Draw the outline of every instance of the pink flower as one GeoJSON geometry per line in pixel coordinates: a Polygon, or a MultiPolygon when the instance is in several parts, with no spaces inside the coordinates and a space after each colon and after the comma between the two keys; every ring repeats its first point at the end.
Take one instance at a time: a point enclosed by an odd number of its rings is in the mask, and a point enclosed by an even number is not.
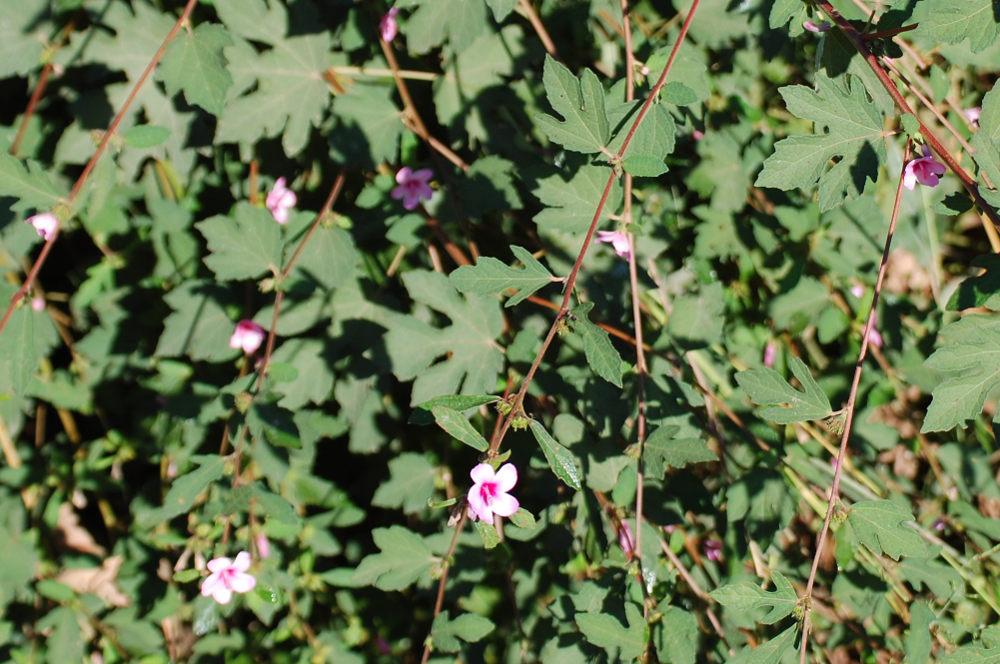
{"type": "Polygon", "coordinates": [[[418,206],[421,200],[429,200],[434,192],[427,183],[433,175],[432,169],[421,169],[413,172],[409,167],[403,167],[397,173],[395,178],[398,185],[392,189],[391,196],[395,199],[403,199],[403,205],[408,210],[413,210],[418,206]]]}
{"type": "Polygon", "coordinates": [[[512,463],[506,463],[495,472],[492,466],[486,463],[480,463],[471,470],[470,475],[474,482],[468,493],[467,498],[469,506],[469,516],[474,520],[478,518],[489,524],[494,523],[494,514],[504,517],[511,516],[519,510],[519,501],[508,493],[515,485],[518,477],[516,468],[512,463]]]}
{"type": "Polygon", "coordinates": [[[626,520],[622,519],[620,522],[620,527],[618,532],[619,542],[620,545],[629,560],[631,559],[634,553],[635,545],[633,536],[629,526],[626,520]]]}
{"type": "Polygon", "coordinates": [[[206,564],[211,573],[201,585],[201,594],[206,597],[211,596],[220,604],[229,604],[233,592],[242,593],[250,592],[256,585],[255,577],[245,572],[250,568],[251,560],[249,554],[245,551],[237,554],[235,561],[225,557],[213,559],[206,564]]]}
{"type": "Polygon", "coordinates": [[[269,558],[271,550],[268,537],[263,533],[259,533],[255,540],[258,556],[263,559],[269,558]]]}
{"type": "Polygon", "coordinates": [[[701,140],[704,138],[704,134],[702,131],[695,129],[692,133],[692,137],[696,142],[701,140]]]}
{"type": "Polygon", "coordinates": [[[620,231],[597,231],[597,238],[596,242],[601,243],[610,243],[617,255],[627,260],[631,259],[630,247],[627,235],[620,231]]]}
{"type": "Polygon", "coordinates": [[[721,560],[723,543],[721,541],[713,539],[709,539],[704,542],[704,549],[706,557],[710,560],[717,562],[721,560]]]}
{"type": "Polygon", "coordinates": [[[763,361],[765,367],[773,367],[776,358],[777,350],[777,346],[774,342],[770,342],[765,346],[763,361]]]}
{"type": "Polygon", "coordinates": [[[45,299],[40,297],[36,297],[32,299],[31,304],[32,309],[36,312],[40,312],[44,310],[46,306],[45,299]]]}
{"type": "Polygon", "coordinates": [[[282,224],[287,223],[288,217],[288,211],[296,205],[297,201],[297,197],[295,193],[286,187],[286,181],[284,177],[280,177],[275,183],[272,189],[267,195],[265,204],[268,210],[269,210],[277,223],[282,224]]]}
{"type": "Polygon", "coordinates": [[[979,120],[981,116],[982,107],[973,107],[962,111],[963,114],[973,127],[979,127],[979,120]]]}
{"type": "Polygon", "coordinates": [[[31,224],[39,235],[47,241],[57,231],[59,224],[58,219],[50,212],[35,215],[25,219],[25,222],[31,224]]]}
{"type": "Polygon", "coordinates": [[[903,186],[910,190],[914,189],[917,183],[931,187],[938,186],[940,176],[946,172],[946,167],[935,159],[925,147],[924,152],[925,156],[912,160],[905,166],[903,178],[903,186]]]}
{"type": "Polygon", "coordinates": [[[253,354],[260,346],[266,337],[265,332],[260,326],[249,320],[245,319],[238,322],[229,342],[230,347],[236,349],[241,349],[247,354],[253,354]]]}
{"type": "Polygon", "coordinates": [[[831,27],[830,23],[826,21],[817,24],[812,21],[808,20],[803,22],[803,27],[808,31],[815,33],[820,33],[828,31],[831,27]]]}
{"type": "Polygon", "coordinates": [[[382,39],[388,43],[392,41],[398,33],[398,26],[395,18],[399,12],[399,8],[393,7],[387,13],[383,15],[379,23],[379,29],[382,39]]]}

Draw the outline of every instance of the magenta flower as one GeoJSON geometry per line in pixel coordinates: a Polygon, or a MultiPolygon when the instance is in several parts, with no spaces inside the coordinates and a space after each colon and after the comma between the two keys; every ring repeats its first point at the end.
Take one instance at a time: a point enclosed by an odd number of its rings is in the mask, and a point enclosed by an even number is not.
{"type": "Polygon", "coordinates": [[[769,342],[765,347],[763,361],[765,367],[773,367],[776,359],[777,351],[777,345],[773,342],[769,342]]]}
{"type": "Polygon", "coordinates": [[[905,165],[903,179],[903,186],[910,190],[914,189],[917,183],[931,187],[938,186],[940,176],[946,172],[946,167],[935,159],[925,147],[924,156],[913,160],[905,165]]]}
{"type": "Polygon", "coordinates": [[[250,592],[256,585],[256,579],[250,574],[246,573],[252,563],[249,554],[245,551],[237,554],[235,561],[225,557],[213,559],[206,564],[211,573],[201,585],[201,594],[206,597],[211,596],[220,604],[224,605],[230,602],[233,592],[242,593],[250,592]]]}
{"type": "Polygon", "coordinates": [[[379,23],[379,29],[381,37],[384,41],[388,43],[392,41],[398,33],[398,27],[396,19],[399,9],[393,6],[387,13],[383,15],[379,23]]]}
{"type": "Polygon", "coordinates": [[[516,484],[518,477],[514,464],[506,463],[496,471],[488,463],[480,463],[471,470],[470,475],[474,482],[467,495],[469,517],[474,520],[479,519],[489,524],[494,523],[494,514],[504,517],[511,516],[519,510],[519,501],[508,493],[516,484]]]}
{"type": "Polygon", "coordinates": [[[601,243],[610,243],[617,255],[627,260],[631,260],[631,255],[629,243],[627,235],[620,231],[597,231],[597,237],[596,242],[601,243]]]}
{"type": "Polygon", "coordinates": [[[710,560],[717,562],[721,560],[723,543],[721,541],[713,539],[707,539],[704,543],[704,550],[706,557],[710,560]]]}
{"type": "Polygon", "coordinates": [[[25,222],[31,224],[39,235],[47,241],[57,231],[59,224],[58,219],[50,212],[35,215],[25,219],[25,222]]]}
{"type": "Polygon", "coordinates": [[[267,208],[271,213],[276,222],[280,224],[285,224],[288,219],[288,211],[296,205],[297,201],[297,197],[295,193],[286,187],[286,181],[284,177],[279,177],[272,189],[268,194],[265,203],[267,208]]]}
{"type": "Polygon", "coordinates": [[[979,120],[981,116],[982,107],[973,107],[962,111],[963,114],[973,127],[979,127],[979,120]]]}
{"type": "Polygon", "coordinates": [[[433,174],[432,169],[421,169],[413,172],[409,167],[403,167],[397,173],[395,178],[398,185],[391,190],[391,197],[395,199],[402,199],[404,207],[408,210],[413,210],[419,205],[421,200],[429,200],[434,192],[428,184],[433,174]]]}
{"type": "Polygon", "coordinates": [[[817,24],[809,20],[805,20],[802,25],[808,31],[815,33],[820,33],[828,31],[831,27],[830,23],[826,21],[817,24]]]}
{"type": "Polygon", "coordinates": [[[252,321],[245,319],[238,322],[229,342],[230,347],[236,349],[241,349],[247,354],[254,354],[265,339],[265,331],[258,325],[252,321]]]}

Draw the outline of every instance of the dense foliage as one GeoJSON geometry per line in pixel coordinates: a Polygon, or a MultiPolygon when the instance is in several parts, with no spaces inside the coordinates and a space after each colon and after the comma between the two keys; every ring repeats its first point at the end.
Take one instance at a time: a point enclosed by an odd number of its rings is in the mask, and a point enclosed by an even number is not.
{"type": "Polygon", "coordinates": [[[1000,11],[992,0],[380,0],[18,0],[0,14],[0,296],[0,545],[0,660],[19,662],[701,662],[1000,662],[1000,505],[996,394],[1000,383],[1000,216],[1000,93],[991,90],[1000,65],[1000,11]]]}

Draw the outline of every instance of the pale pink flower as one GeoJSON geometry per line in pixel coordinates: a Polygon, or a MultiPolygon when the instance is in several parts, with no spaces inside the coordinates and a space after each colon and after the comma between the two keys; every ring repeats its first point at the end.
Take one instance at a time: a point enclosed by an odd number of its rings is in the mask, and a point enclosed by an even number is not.
{"type": "Polygon", "coordinates": [[[808,31],[815,33],[820,33],[828,31],[831,27],[830,23],[826,21],[817,24],[809,20],[805,20],[802,25],[808,31]]]}
{"type": "Polygon", "coordinates": [[[271,551],[268,537],[263,533],[259,533],[255,539],[255,543],[257,548],[257,552],[260,558],[265,559],[270,557],[270,553],[271,551]]]}
{"type": "Polygon", "coordinates": [[[25,219],[25,222],[31,224],[39,235],[47,241],[57,231],[59,224],[58,219],[50,212],[35,215],[25,219]]]}
{"type": "Polygon", "coordinates": [[[474,520],[479,519],[491,525],[494,521],[494,514],[508,518],[519,510],[519,502],[509,492],[516,484],[518,477],[517,470],[513,464],[507,462],[496,471],[488,463],[480,463],[471,470],[470,475],[474,482],[468,493],[469,516],[474,520]]]}
{"type": "Polygon", "coordinates": [[[265,338],[265,331],[258,325],[252,321],[245,319],[238,322],[229,342],[230,347],[236,349],[241,349],[247,354],[253,354],[260,346],[265,338]]]}
{"type": "Polygon", "coordinates": [[[706,557],[710,560],[717,562],[721,560],[723,543],[721,541],[713,539],[709,539],[704,542],[704,549],[706,557]]]}
{"type": "Polygon", "coordinates": [[[856,284],[850,287],[850,292],[854,297],[859,298],[863,297],[864,291],[864,287],[860,285],[856,284]]]}
{"type": "Polygon", "coordinates": [[[36,297],[32,299],[31,304],[32,309],[36,312],[40,312],[45,309],[46,305],[45,299],[41,297],[36,297]]]}
{"type": "Polygon", "coordinates": [[[881,348],[883,345],[883,340],[882,336],[878,330],[873,328],[869,335],[869,341],[874,347],[881,348]]]}
{"type": "Polygon", "coordinates": [[[601,243],[610,243],[617,255],[630,261],[631,256],[629,243],[627,235],[620,231],[597,231],[597,237],[596,242],[601,243]]]}
{"type": "Polygon", "coordinates": [[[773,367],[776,358],[777,350],[777,346],[774,342],[770,342],[765,346],[763,362],[765,367],[773,367]]]}
{"type": "Polygon", "coordinates": [[[398,33],[398,25],[396,19],[399,9],[393,6],[387,13],[383,15],[379,23],[379,29],[382,39],[388,43],[392,41],[398,33]]]}
{"type": "Polygon", "coordinates": [[[391,191],[392,199],[402,199],[404,207],[408,210],[413,210],[419,205],[421,200],[428,200],[433,196],[433,191],[427,183],[433,175],[432,169],[421,169],[413,172],[409,167],[403,167],[397,172],[395,179],[398,184],[391,191]]]}
{"type": "Polygon", "coordinates": [[[635,546],[634,539],[630,528],[626,520],[622,519],[620,522],[620,527],[618,532],[619,542],[620,545],[629,560],[631,559],[634,553],[635,546]]]}
{"type": "Polygon", "coordinates": [[[201,588],[201,594],[206,597],[211,596],[220,604],[229,604],[233,593],[247,593],[256,586],[256,579],[252,575],[247,573],[251,563],[250,555],[245,551],[237,554],[235,561],[225,557],[213,559],[206,564],[211,573],[203,582],[201,588]]]}
{"type": "Polygon", "coordinates": [[[692,137],[696,142],[702,140],[704,137],[704,132],[696,129],[692,131],[692,137]]]}
{"type": "Polygon", "coordinates": [[[978,128],[979,126],[979,120],[981,116],[982,107],[971,107],[973,108],[966,109],[962,111],[963,115],[967,118],[971,125],[978,128]]]}
{"type": "Polygon", "coordinates": [[[904,168],[903,186],[910,190],[914,189],[917,183],[931,187],[936,187],[939,183],[939,179],[946,171],[946,167],[935,159],[925,147],[924,156],[910,161],[904,168]]]}
{"type": "Polygon", "coordinates": [[[283,224],[287,223],[289,210],[295,206],[297,202],[297,197],[295,193],[286,187],[286,179],[280,176],[267,196],[265,204],[267,208],[271,213],[276,222],[283,224]]]}

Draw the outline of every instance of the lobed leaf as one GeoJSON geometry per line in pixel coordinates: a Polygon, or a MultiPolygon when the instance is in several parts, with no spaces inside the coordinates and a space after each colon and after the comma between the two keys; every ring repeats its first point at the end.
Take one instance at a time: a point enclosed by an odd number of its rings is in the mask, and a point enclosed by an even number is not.
{"type": "Polygon", "coordinates": [[[823,419],[832,415],[831,406],[825,394],[813,378],[804,363],[793,355],[789,360],[789,365],[793,374],[804,388],[801,392],[790,385],[775,371],[768,367],[743,371],[735,375],[736,381],[754,403],[762,407],[757,410],[758,415],[779,424],[786,424],[799,421],[823,419]]]}
{"type": "Polygon", "coordinates": [[[480,257],[474,266],[461,266],[449,275],[450,282],[461,292],[482,295],[497,295],[513,289],[515,293],[505,302],[505,307],[514,306],[554,280],[548,269],[533,257],[530,252],[520,246],[512,245],[511,250],[524,267],[520,269],[513,268],[492,257],[480,257]]]}
{"type": "Polygon", "coordinates": [[[792,613],[798,602],[798,597],[790,582],[780,572],[772,571],[772,580],[775,586],[775,591],[766,591],[754,584],[746,581],[735,584],[729,584],[712,591],[710,596],[724,606],[743,612],[759,609],[766,609],[767,613],[758,620],[765,624],[773,624],[792,613]]]}
{"type": "Polygon", "coordinates": [[[548,100],[554,110],[565,119],[561,120],[548,115],[536,115],[535,124],[553,141],[572,151],[587,153],[601,152],[607,144],[610,137],[610,126],[605,107],[604,91],[596,75],[588,68],[578,79],[563,65],[547,53],[543,70],[543,82],[548,100]]]}
{"type": "Polygon", "coordinates": [[[898,561],[901,555],[913,555],[918,556],[926,554],[928,546],[915,530],[906,524],[915,519],[908,509],[888,500],[871,500],[855,503],[848,511],[848,520],[852,528],[856,540],[876,554],[885,554],[898,561]]]}
{"type": "Polygon", "coordinates": [[[587,363],[596,374],[617,387],[622,388],[622,377],[623,373],[621,356],[611,343],[608,333],[603,329],[590,321],[588,315],[594,304],[592,302],[579,305],[571,310],[569,323],[573,330],[582,337],[587,363]]]}

